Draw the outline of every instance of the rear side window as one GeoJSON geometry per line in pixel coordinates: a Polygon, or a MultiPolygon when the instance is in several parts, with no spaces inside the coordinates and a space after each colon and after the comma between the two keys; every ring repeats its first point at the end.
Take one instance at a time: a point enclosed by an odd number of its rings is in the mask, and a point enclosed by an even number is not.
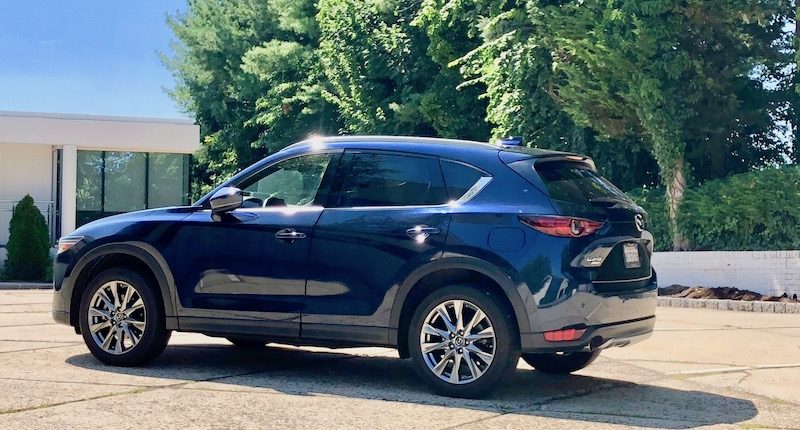
{"type": "Polygon", "coordinates": [[[545,185],[552,199],[560,201],[579,204],[588,202],[592,200],[608,198],[629,201],[628,197],[620,190],[610,182],[583,164],[570,162],[553,161],[551,162],[541,162],[535,165],[535,169],[545,185]]]}
{"type": "Polygon", "coordinates": [[[441,165],[442,170],[446,184],[446,189],[450,200],[458,200],[484,176],[482,172],[470,166],[460,163],[442,160],[441,165]]]}
{"type": "Polygon", "coordinates": [[[429,158],[377,153],[355,153],[352,157],[349,170],[343,182],[339,203],[340,207],[408,206],[441,204],[446,202],[447,196],[442,179],[442,175],[437,160],[429,158]]]}

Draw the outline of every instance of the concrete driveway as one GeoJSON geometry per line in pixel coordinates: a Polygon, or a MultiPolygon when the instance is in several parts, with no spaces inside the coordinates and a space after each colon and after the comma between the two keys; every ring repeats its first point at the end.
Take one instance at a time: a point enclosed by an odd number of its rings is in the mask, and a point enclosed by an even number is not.
{"type": "Polygon", "coordinates": [[[81,339],[70,328],[51,322],[49,291],[0,291],[0,428],[51,428],[96,427],[119,429],[177,428],[395,428],[440,429],[464,426],[471,428],[612,428],[630,426],[679,429],[707,426],[726,428],[800,428],[800,316],[691,309],[659,308],[656,332],[649,340],[631,347],[606,351],[595,364],[573,376],[558,377],[539,374],[520,361],[518,373],[491,397],[483,400],[450,399],[432,395],[419,381],[408,362],[397,359],[394,350],[367,348],[337,350],[273,346],[254,351],[237,350],[225,341],[194,334],[176,333],[164,355],[145,368],[117,368],[104,366],[90,356],[81,339]]]}

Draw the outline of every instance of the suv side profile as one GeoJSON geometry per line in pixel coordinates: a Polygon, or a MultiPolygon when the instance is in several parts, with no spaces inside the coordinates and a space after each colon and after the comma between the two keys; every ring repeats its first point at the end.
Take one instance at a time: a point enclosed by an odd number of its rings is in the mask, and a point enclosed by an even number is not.
{"type": "Polygon", "coordinates": [[[160,355],[174,330],[226,338],[239,347],[263,346],[268,342],[335,347],[374,346],[397,348],[402,358],[411,358],[416,371],[435,391],[448,396],[475,397],[486,394],[514,369],[520,356],[538,371],[567,374],[589,365],[605,348],[632,344],[649,336],[654,326],[657,282],[650,264],[654,239],[644,228],[645,212],[597,172],[590,158],[574,154],[476,142],[410,137],[361,136],[310,139],[287,147],[235,175],[192,205],[133,212],[92,222],[61,239],[54,265],[54,320],[76,327],[92,354],[104,364],[138,366],[160,355]]]}

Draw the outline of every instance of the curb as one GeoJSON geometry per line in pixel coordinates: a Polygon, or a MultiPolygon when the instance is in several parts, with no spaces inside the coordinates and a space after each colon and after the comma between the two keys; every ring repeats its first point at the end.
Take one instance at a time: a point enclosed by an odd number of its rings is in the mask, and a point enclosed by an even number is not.
{"type": "Polygon", "coordinates": [[[766,302],[768,301],[743,301],[719,299],[693,299],[670,297],[658,297],[658,306],[667,307],[694,308],[736,311],[787,314],[800,314],[800,303],[766,302]]]}
{"type": "Polygon", "coordinates": [[[53,289],[53,283],[44,283],[22,282],[0,282],[0,290],[30,290],[53,289]]]}

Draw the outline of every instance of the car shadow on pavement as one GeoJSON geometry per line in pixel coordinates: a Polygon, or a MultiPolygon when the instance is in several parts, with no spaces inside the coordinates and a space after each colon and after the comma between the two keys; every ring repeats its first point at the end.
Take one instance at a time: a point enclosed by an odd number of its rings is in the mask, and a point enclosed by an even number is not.
{"type": "Polygon", "coordinates": [[[115,367],[102,364],[88,353],[73,356],[65,360],[68,364],[93,371],[114,373],[115,377],[156,378],[185,382],[194,389],[240,390],[252,393],[283,393],[291,395],[328,395],[412,403],[504,413],[552,417],[580,421],[637,425],[670,429],[682,429],[715,424],[733,424],[753,418],[758,412],[754,404],[747,400],[700,391],[691,391],[659,385],[657,374],[653,372],[649,383],[636,383],[615,379],[576,375],[556,376],[520,369],[487,398],[478,400],[446,398],[433,394],[415,373],[409,361],[389,356],[357,356],[358,349],[343,353],[328,351],[311,351],[288,347],[272,346],[261,349],[242,349],[220,345],[199,345],[172,345],[157,359],[143,367],[115,367]]]}

